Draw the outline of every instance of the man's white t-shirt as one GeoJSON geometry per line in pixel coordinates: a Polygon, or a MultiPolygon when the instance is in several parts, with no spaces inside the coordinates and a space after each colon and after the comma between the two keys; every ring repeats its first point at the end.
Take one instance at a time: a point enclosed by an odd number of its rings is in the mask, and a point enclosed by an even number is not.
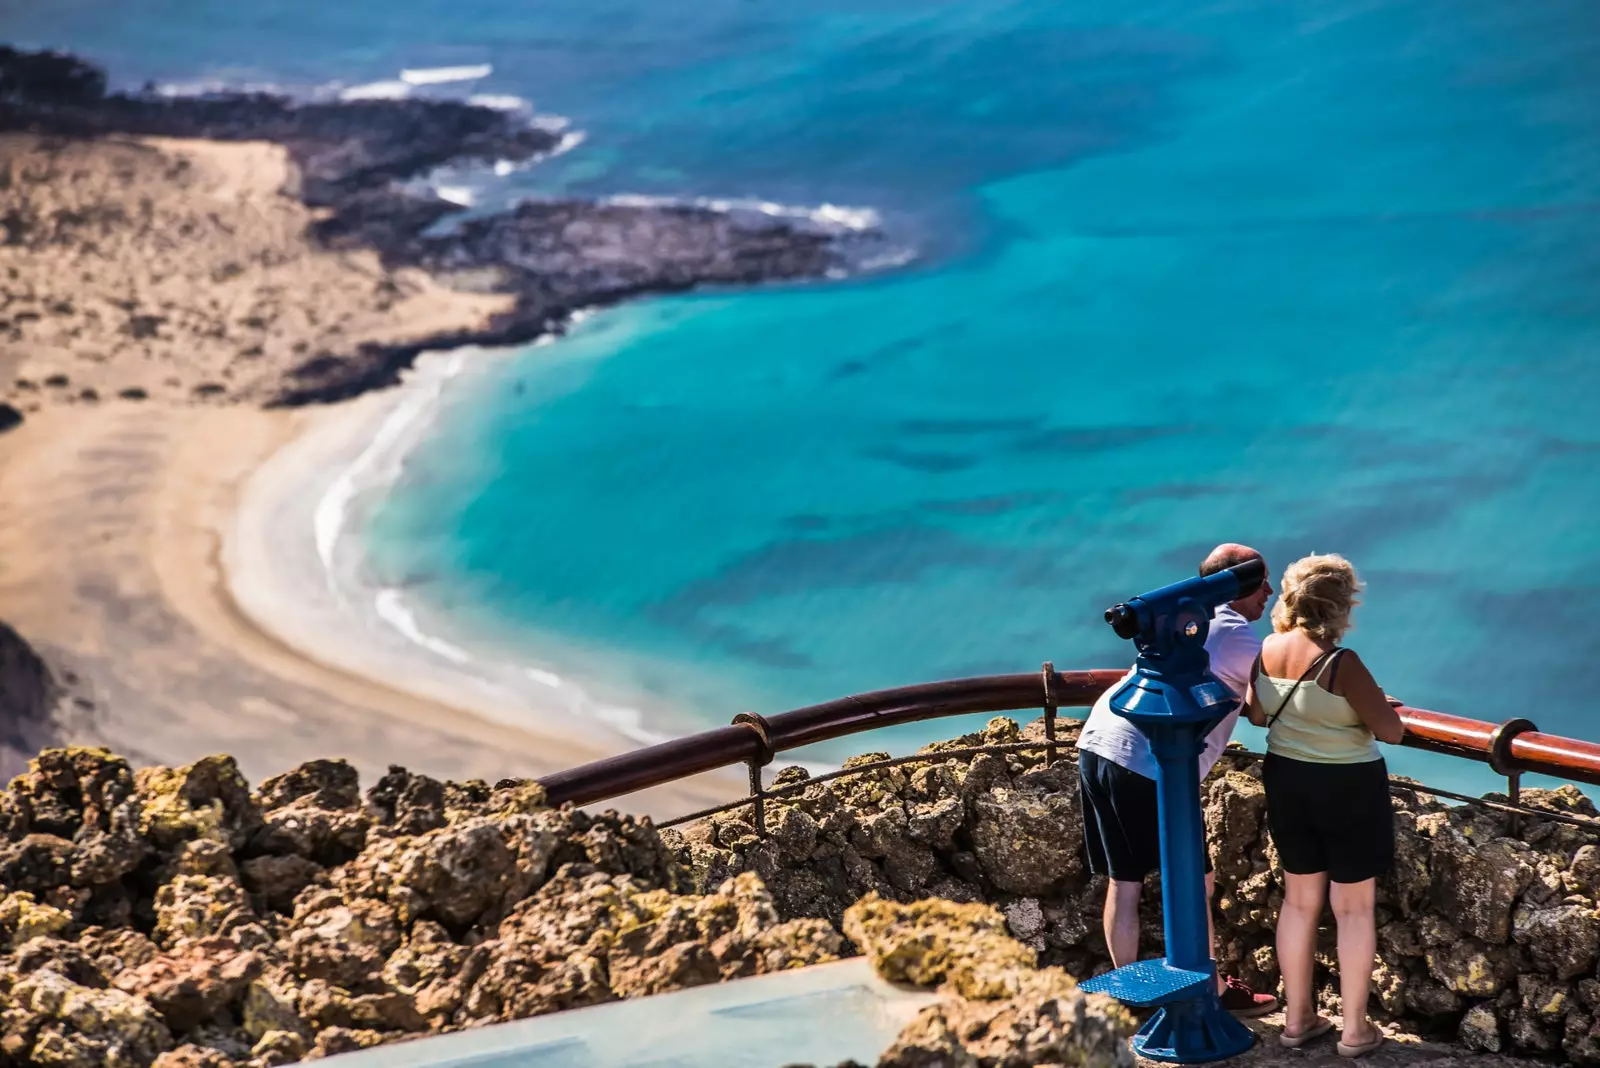
{"type": "MultiPolygon", "coordinates": [[[[1131,675],[1106,691],[1095,703],[1079,737],[1079,747],[1150,779],[1157,778],[1157,766],[1146,737],[1138,728],[1110,708],[1110,696],[1131,675]]],[[[1248,621],[1228,604],[1214,611],[1205,647],[1210,657],[1210,671],[1240,698],[1246,692],[1253,664],[1263,645],[1248,621]]],[[[1229,742],[1240,712],[1238,708],[1220,722],[1207,737],[1199,759],[1199,771],[1202,779],[1208,774],[1229,742]]]]}

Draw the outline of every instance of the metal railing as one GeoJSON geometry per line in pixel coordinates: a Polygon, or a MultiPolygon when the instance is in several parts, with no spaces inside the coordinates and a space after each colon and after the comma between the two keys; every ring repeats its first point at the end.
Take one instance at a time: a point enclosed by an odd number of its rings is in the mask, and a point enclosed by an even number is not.
{"type": "MultiPolygon", "coordinates": [[[[756,828],[764,828],[762,800],[804,787],[763,791],[760,772],[780,752],[884,727],[965,714],[1043,709],[1045,741],[970,748],[972,752],[1011,749],[1045,750],[1047,763],[1058,753],[1056,730],[1059,708],[1087,707],[1126,674],[1126,669],[1058,672],[1047,662],[1040,672],[952,680],[870,692],[769,716],[741,712],[731,725],[633,751],[546,776],[540,780],[552,803],[588,804],[737,764],[748,766],[751,795],[695,816],[753,803],[756,828]]],[[[1511,812],[1514,823],[1521,814],[1558,818],[1520,806],[1521,775],[1537,773],[1600,786],[1600,744],[1541,733],[1531,721],[1517,717],[1497,724],[1401,705],[1397,708],[1406,729],[1401,745],[1480,762],[1506,778],[1508,803],[1489,806],[1511,812]]],[[[950,750],[886,761],[835,773],[828,778],[902,764],[959,757],[968,750],[950,750]]],[[[1467,796],[1428,787],[1427,792],[1474,802],[1467,796]]]]}

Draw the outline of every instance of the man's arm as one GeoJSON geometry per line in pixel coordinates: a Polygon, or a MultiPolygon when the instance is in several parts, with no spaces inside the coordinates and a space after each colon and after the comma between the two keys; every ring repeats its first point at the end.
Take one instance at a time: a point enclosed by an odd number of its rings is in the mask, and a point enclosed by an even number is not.
{"type": "Polygon", "coordinates": [[[1218,626],[1207,641],[1207,650],[1210,656],[1211,671],[1240,698],[1247,694],[1254,661],[1260,652],[1262,643],[1247,625],[1218,626]]]}

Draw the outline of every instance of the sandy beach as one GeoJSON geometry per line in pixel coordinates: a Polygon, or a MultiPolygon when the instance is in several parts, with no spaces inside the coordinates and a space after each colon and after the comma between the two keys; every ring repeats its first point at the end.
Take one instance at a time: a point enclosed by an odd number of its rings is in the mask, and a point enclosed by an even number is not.
{"type": "MultiPolygon", "coordinates": [[[[305,353],[367,340],[400,342],[473,326],[505,303],[497,296],[456,293],[413,270],[391,275],[370,253],[322,251],[303,237],[311,212],[283,191],[292,175],[276,145],[187,142],[63,143],[0,137],[0,160],[14,176],[3,197],[45,234],[0,249],[9,342],[0,355],[0,397],[25,413],[25,423],[0,438],[0,615],[44,652],[71,693],[70,741],[105,745],[139,763],[178,764],[218,751],[233,754],[254,781],[317,757],[345,757],[370,781],[392,764],[453,780],[535,776],[632,747],[625,739],[556,720],[466,671],[451,671],[402,639],[370,627],[331,590],[316,544],[315,504],[409,387],[315,409],[263,410],[254,401],[282,381],[305,353]],[[145,213],[138,229],[116,215],[132,203],[145,213]],[[32,168],[33,184],[14,178],[32,168]]],[[[621,799],[617,807],[667,816],[734,796],[743,777],[735,772],[621,799]]]]}

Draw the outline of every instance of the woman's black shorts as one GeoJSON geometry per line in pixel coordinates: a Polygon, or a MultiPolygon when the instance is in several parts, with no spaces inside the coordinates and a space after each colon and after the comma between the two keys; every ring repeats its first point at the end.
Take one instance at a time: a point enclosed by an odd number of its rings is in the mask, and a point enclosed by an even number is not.
{"type": "Polygon", "coordinates": [[[1285,872],[1302,875],[1327,872],[1332,883],[1356,883],[1389,872],[1394,855],[1394,819],[1386,765],[1382,759],[1354,764],[1313,763],[1269,753],[1263,771],[1269,827],[1285,872]]]}

